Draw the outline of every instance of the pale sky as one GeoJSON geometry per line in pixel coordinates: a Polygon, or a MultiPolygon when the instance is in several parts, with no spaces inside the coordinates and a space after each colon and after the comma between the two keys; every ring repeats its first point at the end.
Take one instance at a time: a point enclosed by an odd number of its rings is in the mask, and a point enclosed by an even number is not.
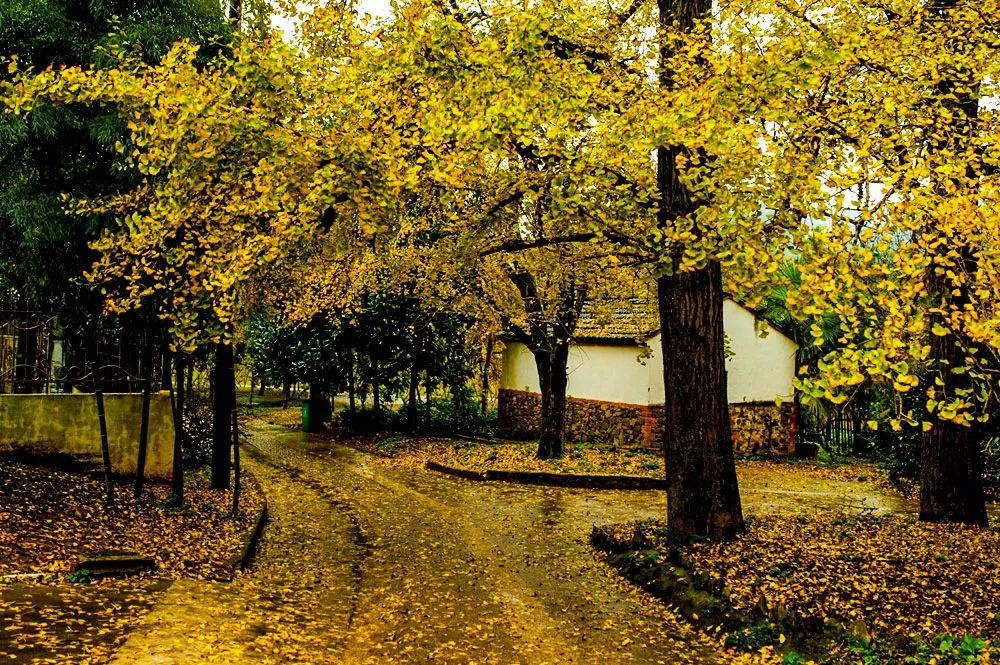
{"type": "MultiPolygon", "coordinates": [[[[391,11],[390,0],[356,0],[356,6],[359,13],[367,13],[373,18],[385,18],[391,15],[391,11]]],[[[271,17],[271,23],[274,28],[281,30],[286,40],[292,39],[294,31],[294,23],[292,19],[279,13],[274,13],[271,17]]],[[[308,1],[299,3],[299,8],[303,10],[308,10],[311,6],[315,6],[317,3],[308,1]]]]}

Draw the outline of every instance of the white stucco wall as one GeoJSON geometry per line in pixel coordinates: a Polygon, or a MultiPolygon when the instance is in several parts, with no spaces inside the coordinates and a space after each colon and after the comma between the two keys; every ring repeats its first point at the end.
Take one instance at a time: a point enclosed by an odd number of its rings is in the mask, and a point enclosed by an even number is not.
{"type": "MultiPolygon", "coordinates": [[[[635,346],[619,345],[584,344],[571,346],[568,362],[568,394],[574,397],[632,404],[647,404],[649,397],[649,368],[638,360],[639,348],[635,346]]],[[[503,356],[503,371],[500,387],[531,392],[541,392],[533,356],[523,343],[509,342],[503,356]]],[[[648,364],[648,358],[642,361],[648,364]]]]}
{"type": "Polygon", "coordinates": [[[796,343],[765,322],[766,336],[761,337],[755,324],[756,319],[752,313],[735,302],[728,300],[724,302],[724,324],[730,347],[734,354],[727,362],[729,403],[772,401],[779,397],[784,401],[790,401],[793,396],[793,381],[795,374],[795,361],[796,343]]]}
{"type": "MultiPolygon", "coordinates": [[[[660,334],[649,340],[649,357],[640,359],[638,346],[624,344],[582,344],[571,348],[568,366],[568,395],[575,397],[631,404],[662,404],[664,400],[660,334]]],[[[788,401],[793,397],[792,383],[795,370],[795,343],[769,325],[764,326],[769,334],[762,338],[755,327],[755,318],[752,312],[727,299],[723,310],[725,330],[734,356],[727,361],[729,402],[734,403],[781,400],[788,401]]],[[[532,355],[522,343],[510,342],[504,352],[501,387],[532,392],[540,392],[536,368],[532,355]]]]}

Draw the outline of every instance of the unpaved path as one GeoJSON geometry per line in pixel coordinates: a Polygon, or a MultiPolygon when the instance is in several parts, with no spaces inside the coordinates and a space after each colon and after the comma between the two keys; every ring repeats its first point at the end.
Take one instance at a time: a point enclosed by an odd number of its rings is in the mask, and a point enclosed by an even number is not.
{"type": "MultiPolygon", "coordinates": [[[[251,467],[268,492],[271,518],[255,562],[248,573],[230,585],[191,581],[177,582],[117,656],[117,663],[278,662],[331,663],[709,663],[730,661],[714,644],[660,604],[625,583],[593,554],[586,542],[592,525],[665,515],[663,492],[599,491],[471,482],[420,470],[387,468],[368,464],[366,454],[272,426],[255,432],[247,449],[251,467]]],[[[869,485],[832,482],[821,487],[781,487],[763,482],[743,489],[747,512],[829,509],[907,509],[891,497],[869,497],[869,485]]]]}

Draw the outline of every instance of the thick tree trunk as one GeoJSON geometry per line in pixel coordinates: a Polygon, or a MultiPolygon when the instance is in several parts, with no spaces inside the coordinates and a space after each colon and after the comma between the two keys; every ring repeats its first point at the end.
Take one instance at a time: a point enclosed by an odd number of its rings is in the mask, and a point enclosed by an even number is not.
{"type": "MultiPolygon", "coordinates": [[[[983,488],[982,435],[979,427],[966,426],[939,419],[922,436],[920,504],[920,519],[924,521],[951,521],[985,526],[988,522],[983,488]]],[[[943,336],[930,335],[931,350],[928,360],[931,375],[937,384],[938,402],[956,399],[974,388],[968,371],[957,373],[954,369],[967,367],[966,351],[961,347],[957,334],[951,333],[943,336]]],[[[927,280],[928,291],[934,302],[946,302],[950,308],[961,308],[968,299],[963,292],[956,296],[952,290],[954,286],[945,275],[938,275],[930,268],[927,280]]],[[[930,314],[930,325],[946,325],[945,316],[937,311],[930,314]]]]}
{"type": "MultiPolygon", "coordinates": [[[[969,277],[976,274],[978,262],[969,240],[949,231],[949,224],[936,225],[933,221],[926,235],[932,261],[924,278],[930,302],[935,306],[931,311],[928,328],[933,329],[937,324],[950,332],[944,335],[931,334],[928,367],[936,389],[938,403],[956,400],[973,392],[974,384],[967,369],[976,353],[975,346],[949,325],[949,312],[965,310],[970,304],[969,281],[948,278],[947,272],[969,277]]],[[[982,473],[982,428],[965,426],[938,418],[922,436],[920,508],[920,519],[926,521],[951,521],[979,525],[987,525],[982,473]]],[[[930,156],[941,155],[946,163],[950,154],[965,154],[976,140],[980,82],[973,72],[957,67],[937,83],[938,97],[931,102],[949,110],[932,143],[930,156]]],[[[942,199],[951,196],[949,183],[958,191],[975,186],[980,177],[973,163],[967,161],[965,173],[950,183],[937,181],[933,185],[942,199]]],[[[958,5],[957,0],[932,0],[929,10],[943,19],[958,5]]]]}
{"type": "Polygon", "coordinates": [[[309,388],[309,400],[308,400],[311,423],[310,423],[312,431],[319,431],[326,424],[330,422],[331,416],[330,400],[324,393],[322,389],[315,383],[310,383],[309,388]]]}
{"type": "MultiPolygon", "coordinates": [[[[381,407],[380,385],[377,378],[373,378],[371,382],[373,405],[373,409],[376,415],[380,414],[381,407]]],[[[378,372],[378,365],[376,364],[373,368],[376,373],[378,372]]]]}
{"type": "Polygon", "coordinates": [[[665,394],[664,439],[663,447],[667,480],[668,532],[679,541],[700,534],[715,539],[726,539],[743,529],[744,525],[738,488],[728,407],[722,310],[723,300],[721,268],[717,261],[710,261],[704,269],[658,278],[658,300],[661,323],[665,394]]]}
{"type": "MultiPolygon", "coordinates": [[[[698,534],[715,539],[729,538],[744,528],[728,409],[722,312],[723,296],[720,262],[710,259],[704,268],[679,273],[680,248],[673,248],[673,273],[658,278],[658,302],[661,324],[665,394],[664,436],[663,447],[667,481],[668,532],[673,539],[683,542],[698,534]]],[[[659,85],[664,91],[674,87],[670,65],[673,31],[692,32],[698,20],[710,17],[712,0],[658,0],[660,52],[659,85]]],[[[674,220],[693,214],[698,207],[680,177],[677,161],[684,148],[675,146],[662,146],[657,149],[658,228],[667,228],[674,220]]]]}
{"type": "Polygon", "coordinates": [[[560,458],[563,454],[568,375],[567,371],[569,344],[568,340],[557,340],[552,350],[541,350],[533,352],[541,390],[541,414],[539,432],[539,444],[537,454],[539,459],[560,458]]]}
{"type": "Polygon", "coordinates": [[[229,489],[230,484],[232,433],[231,423],[235,397],[234,355],[232,346],[225,344],[216,345],[212,380],[213,386],[213,432],[211,462],[211,477],[210,486],[214,489],[229,489]]]}

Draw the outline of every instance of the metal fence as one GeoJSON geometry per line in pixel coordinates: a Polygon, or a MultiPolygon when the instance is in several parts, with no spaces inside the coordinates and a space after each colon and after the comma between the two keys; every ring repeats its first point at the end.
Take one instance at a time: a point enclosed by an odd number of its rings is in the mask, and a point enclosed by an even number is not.
{"type": "Polygon", "coordinates": [[[57,334],[56,320],[53,315],[24,307],[0,307],[0,393],[35,393],[90,392],[99,388],[106,392],[139,392],[143,377],[158,378],[159,367],[150,359],[151,367],[144,367],[139,350],[144,341],[140,336],[121,329],[110,331],[94,331],[88,336],[79,335],[74,338],[57,334]]]}
{"type": "Polygon", "coordinates": [[[858,454],[864,451],[868,442],[862,427],[860,412],[853,405],[848,404],[838,407],[831,404],[825,404],[821,407],[800,407],[798,434],[800,442],[817,444],[829,454],[838,455],[858,454]]]}

